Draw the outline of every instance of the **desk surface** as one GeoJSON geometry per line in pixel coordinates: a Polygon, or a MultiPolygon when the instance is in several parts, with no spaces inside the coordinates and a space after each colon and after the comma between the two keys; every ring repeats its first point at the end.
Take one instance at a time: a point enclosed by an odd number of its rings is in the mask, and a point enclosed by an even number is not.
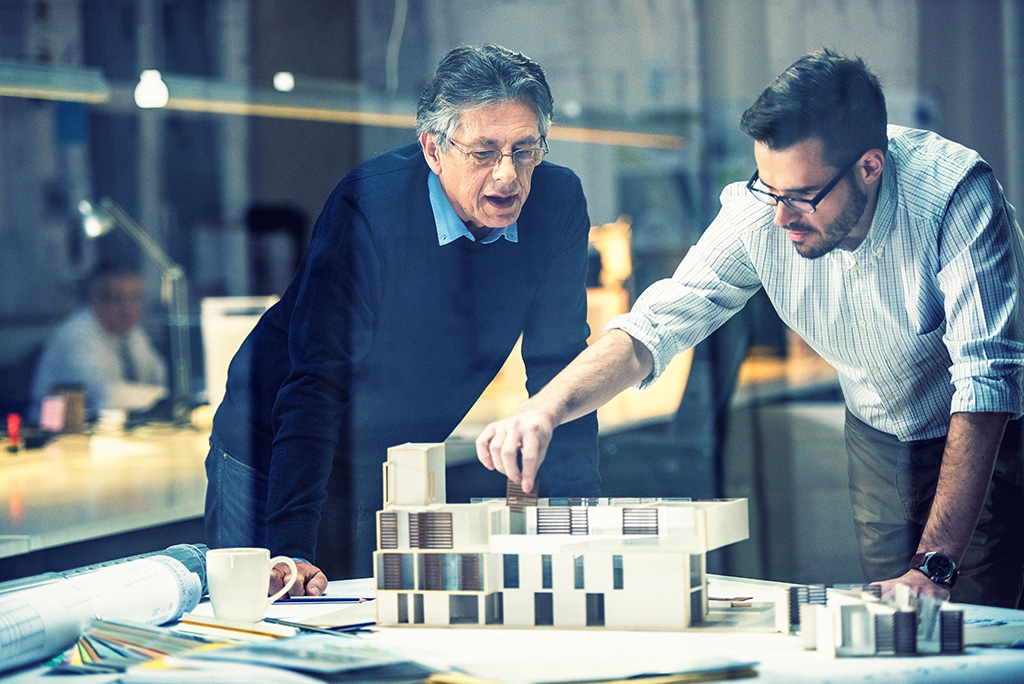
{"type": "MultiPolygon", "coordinates": [[[[898,657],[833,658],[820,652],[803,650],[801,637],[794,635],[729,631],[651,632],[598,630],[510,629],[388,627],[375,629],[362,638],[390,647],[405,649],[426,664],[442,667],[460,666],[477,668],[497,664],[505,674],[501,681],[516,682],[525,677],[535,677],[544,663],[579,661],[612,657],[636,662],[639,666],[665,662],[665,654],[702,660],[719,658],[743,662],[756,662],[757,677],[745,681],[773,684],[801,682],[857,683],[914,682],[930,684],[1020,682],[1024,667],[1024,649],[969,647],[964,655],[898,657]]],[[[39,666],[0,678],[6,684],[24,684],[41,681],[110,682],[113,676],[42,676],[45,669],[39,666]]],[[[372,579],[330,583],[330,595],[372,595],[372,579]]],[[[966,619],[992,618],[993,614],[1024,622],[1024,612],[964,605],[966,619]]],[[[271,613],[278,618],[308,619],[310,604],[299,607],[280,602],[271,607],[271,613]]],[[[711,575],[709,593],[733,592],[744,581],[711,575]]],[[[194,612],[212,615],[206,600],[194,612]]],[[[758,599],[758,585],[748,586],[748,594],[758,599]]],[[[337,606],[325,605],[321,612],[337,611],[337,606]]],[[[350,604],[353,610],[362,610],[367,604],[350,604]]]]}
{"type": "MultiPolygon", "coordinates": [[[[695,662],[717,659],[756,663],[757,677],[737,680],[774,684],[792,684],[797,682],[860,683],[880,684],[886,682],[931,684],[1024,682],[1024,649],[968,647],[964,655],[836,658],[821,652],[804,650],[801,635],[696,629],[683,632],[661,632],[590,630],[443,628],[394,627],[377,629],[365,637],[387,646],[430,654],[434,661],[427,664],[468,665],[500,663],[496,671],[506,673],[502,681],[514,682],[520,677],[534,676],[545,662],[590,660],[611,657],[635,661],[639,673],[646,663],[663,663],[665,653],[693,656],[695,662]]],[[[708,595],[733,596],[740,594],[753,597],[754,601],[769,600],[769,583],[753,582],[711,574],[708,595]]],[[[965,621],[996,618],[1024,624],[1024,612],[964,605],[965,621]]]]}
{"type": "Polygon", "coordinates": [[[0,559],[16,555],[138,529],[147,528],[202,516],[206,482],[203,464],[208,448],[208,436],[200,431],[148,425],[126,434],[62,435],[41,448],[0,455],[0,559]]]}
{"type": "Polygon", "coordinates": [[[627,654],[642,663],[647,659],[657,662],[666,653],[692,654],[695,663],[717,658],[741,662],[756,662],[757,677],[735,681],[757,684],[792,684],[802,682],[837,684],[880,684],[884,683],[953,684],[1020,683],[1024,674],[1024,651],[1014,649],[970,648],[965,655],[899,657],[834,658],[820,652],[803,650],[801,637],[796,635],[741,633],[685,632],[625,632],[518,630],[504,630],[499,635],[490,630],[420,629],[391,629],[380,630],[366,637],[386,646],[432,653],[439,662],[458,663],[471,659],[494,658],[507,673],[526,662],[538,667],[553,661],[576,661],[627,654]]]}

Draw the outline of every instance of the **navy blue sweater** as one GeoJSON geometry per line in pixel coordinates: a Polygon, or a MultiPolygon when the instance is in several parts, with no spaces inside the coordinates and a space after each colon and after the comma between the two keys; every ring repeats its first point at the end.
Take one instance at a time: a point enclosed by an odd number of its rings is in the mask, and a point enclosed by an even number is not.
{"type": "MultiPolygon", "coordinates": [[[[462,239],[440,247],[427,191],[428,168],[417,144],[370,159],[347,175],[328,198],[296,276],[279,302],[264,314],[230,365],[225,399],[215,415],[214,434],[230,455],[268,476],[266,543],[273,553],[313,559],[326,479],[337,464],[380,469],[387,447],[409,441],[430,442],[446,440],[499,370],[522,333],[528,392],[533,395],[585,347],[587,334],[585,285],[589,221],[580,181],[570,170],[544,162],[534,170],[530,194],[518,220],[518,243],[500,240],[485,245],[462,239]]],[[[592,414],[557,429],[542,470],[552,496],[598,496],[596,417],[592,414]]]]}

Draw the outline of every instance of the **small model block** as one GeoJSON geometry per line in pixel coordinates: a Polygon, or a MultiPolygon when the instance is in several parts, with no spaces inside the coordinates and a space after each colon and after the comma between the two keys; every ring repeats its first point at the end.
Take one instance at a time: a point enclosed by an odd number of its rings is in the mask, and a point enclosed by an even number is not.
{"type": "Polygon", "coordinates": [[[423,505],[446,502],[445,455],[443,443],[437,444],[405,443],[388,449],[388,461],[383,465],[385,482],[384,491],[384,509],[390,504],[399,505],[423,505]]]}

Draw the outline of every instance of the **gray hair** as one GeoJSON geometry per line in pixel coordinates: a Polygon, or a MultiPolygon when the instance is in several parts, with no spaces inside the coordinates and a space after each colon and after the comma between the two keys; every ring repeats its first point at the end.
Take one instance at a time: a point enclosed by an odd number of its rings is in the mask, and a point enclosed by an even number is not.
{"type": "Polygon", "coordinates": [[[501,103],[520,102],[530,107],[537,114],[540,136],[546,136],[551,123],[553,107],[553,99],[542,69],[538,64],[522,54],[497,45],[464,46],[451,50],[441,61],[433,79],[425,88],[419,100],[417,111],[417,136],[425,132],[436,135],[438,146],[446,152],[450,141],[461,121],[464,111],[501,103]]]}

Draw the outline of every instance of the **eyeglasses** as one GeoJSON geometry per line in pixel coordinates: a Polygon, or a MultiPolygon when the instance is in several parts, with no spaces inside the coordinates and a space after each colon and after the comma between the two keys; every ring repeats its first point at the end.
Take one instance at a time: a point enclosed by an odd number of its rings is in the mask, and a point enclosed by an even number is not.
{"type": "Polygon", "coordinates": [[[862,155],[859,155],[842,168],[840,172],[811,199],[807,199],[776,195],[760,188],[754,187],[754,183],[759,180],[758,171],[756,170],[746,185],[747,189],[760,201],[771,206],[776,206],[780,201],[788,208],[796,212],[808,214],[815,212],[817,206],[825,197],[854,166],[859,160],[862,155]]]}
{"type": "Polygon", "coordinates": [[[540,164],[548,150],[546,139],[541,137],[539,147],[524,148],[515,150],[509,153],[505,153],[498,149],[464,149],[453,141],[449,141],[452,147],[466,156],[470,162],[479,167],[497,166],[505,156],[511,157],[514,165],[523,168],[531,168],[540,164]]]}

